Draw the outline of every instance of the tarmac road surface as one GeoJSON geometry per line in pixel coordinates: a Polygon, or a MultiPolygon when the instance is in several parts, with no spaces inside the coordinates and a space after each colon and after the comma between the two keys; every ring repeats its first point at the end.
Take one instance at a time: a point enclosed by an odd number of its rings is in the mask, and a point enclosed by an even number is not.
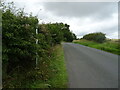
{"type": "Polygon", "coordinates": [[[66,63],[69,79],[69,88],[118,88],[118,55],[112,54],[107,52],[92,48],[84,46],[79,44],[67,43],[63,43],[64,52],[65,56],[66,63]]]}

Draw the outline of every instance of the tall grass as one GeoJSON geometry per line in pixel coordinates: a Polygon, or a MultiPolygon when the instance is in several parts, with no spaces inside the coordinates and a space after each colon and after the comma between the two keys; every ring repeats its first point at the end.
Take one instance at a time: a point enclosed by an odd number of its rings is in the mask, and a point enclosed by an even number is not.
{"type": "Polygon", "coordinates": [[[97,43],[93,41],[90,41],[82,39],[80,40],[76,40],[72,42],[76,43],[90,47],[102,50],[112,53],[119,55],[120,55],[120,42],[118,41],[111,40],[107,40],[103,43],[97,43]]]}
{"type": "Polygon", "coordinates": [[[64,60],[64,55],[62,45],[57,45],[51,48],[51,53],[53,53],[49,56],[47,56],[43,58],[42,57],[40,61],[39,59],[38,68],[39,69],[31,68],[33,69],[29,69],[25,71],[23,67],[23,69],[19,69],[22,67],[19,67],[15,68],[13,72],[12,71],[12,76],[7,76],[6,80],[2,80],[4,81],[3,84],[4,88],[67,88],[67,81],[68,83],[66,68],[64,60]],[[23,71],[20,71],[21,70],[23,71]]]}
{"type": "Polygon", "coordinates": [[[33,88],[67,88],[68,78],[67,79],[68,75],[67,77],[66,67],[64,59],[64,55],[62,46],[60,45],[58,45],[54,47],[53,54],[49,59],[48,63],[47,61],[45,65],[49,65],[47,66],[47,70],[48,70],[46,74],[47,77],[44,81],[38,80],[32,85],[30,86],[33,88]]]}

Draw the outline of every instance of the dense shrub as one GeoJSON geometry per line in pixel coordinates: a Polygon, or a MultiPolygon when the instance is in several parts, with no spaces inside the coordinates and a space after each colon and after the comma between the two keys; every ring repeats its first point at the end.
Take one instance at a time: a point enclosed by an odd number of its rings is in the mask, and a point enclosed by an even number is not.
{"type": "Polygon", "coordinates": [[[36,17],[30,16],[25,16],[23,12],[21,11],[16,15],[13,13],[11,9],[6,9],[6,10],[2,12],[2,29],[3,27],[2,34],[3,32],[2,36],[3,54],[3,62],[8,64],[7,71],[8,73],[17,66],[21,66],[25,67],[27,64],[27,67],[31,66],[32,63],[30,63],[34,61],[32,60],[35,60],[36,55],[35,51],[36,52],[35,35],[35,29],[38,23],[38,19],[36,17]]]}
{"type": "Polygon", "coordinates": [[[83,36],[83,39],[94,41],[100,43],[104,42],[106,38],[104,33],[98,32],[96,33],[91,33],[83,36]]]}
{"type": "Polygon", "coordinates": [[[51,41],[50,39],[49,42],[52,42],[52,44],[60,44],[61,41],[72,42],[75,38],[76,40],[76,35],[69,30],[69,25],[61,23],[51,23],[53,24],[49,23],[47,24],[43,24],[39,25],[39,32],[42,33],[46,33],[44,32],[50,33],[46,36],[48,36],[48,35],[52,37],[51,41]],[[42,31],[40,31],[41,28],[42,31]]]}
{"type": "Polygon", "coordinates": [[[44,24],[38,24],[38,18],[35,16],[25,14],[23,10],[19,9],[16,9],[12,3],[7,6],[3,3],[2,6],[2,34],[2,44],[3,48],[2,52],[3,58],[2,57],[3,63],[3,68],[4,68],[3,72],[9,74],[16,68],[18,67],[22,67],[22,68],[27,70],[28,69],[35,67],[36,56],[40,61],[42,57],[43,58],[44,58],[50,55],[50,48],[55,45],[58,44],[60,44],[61,41],[71,41],[75,38],[75,34],[71,33],[69,29],[69,25],[61,23],[56,23],[50,24],[52,23],[44,24]],[[38,28],[38,33],[36,36],[36,28],[38,28]],[[36,44],[36,39],[38,39],[38,44],[36,44]],[[39,58],[40,56],[40,60],[39,58]]]}

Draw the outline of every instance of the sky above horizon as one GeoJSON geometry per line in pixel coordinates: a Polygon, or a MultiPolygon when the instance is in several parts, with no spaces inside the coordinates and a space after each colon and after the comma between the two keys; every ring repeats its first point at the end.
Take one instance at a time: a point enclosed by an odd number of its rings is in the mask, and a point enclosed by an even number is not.
{"type": "Polygon", "coordinates": [[[75,33],[78,38],[80,38],[84,35],[89,33],[98,32],[102,32],[106,34],[107,38],[116,39],[118,38],[118,3],[116,2],[44,2],[37,0],[29,0],[31,1],[25,0],[21,1],[15,0],[6,0],[8,1],[12,1],[14,2],[16,7],[19,8],[24,8],[25,12],[29,13],[32,12],[34,16],[35,15],[38,15],[39,21],[39,23],[43,23],[41,22],[47,23],[52,22],[50,23],[61,22],[66,23],[70,25],[70,30],[74,33],[75,33]]]}

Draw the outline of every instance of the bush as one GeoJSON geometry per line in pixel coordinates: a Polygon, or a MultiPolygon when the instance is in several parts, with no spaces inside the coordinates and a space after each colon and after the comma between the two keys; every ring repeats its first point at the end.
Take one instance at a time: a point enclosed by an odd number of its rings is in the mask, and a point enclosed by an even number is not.
{"type": "Polygon", "coordinates": [[[15,67],[21,66],[25,68],[26,69],[31,68],[35,66],[34,64],[35,60],[37,47],[35,43],[36,34],[35,33],[36,26],[38,25],[38,21],[37,17],[31,15],[29,16],[25,16],[24,12],[21,10],[16,10],[15,8],[14,13],[12,9],[13,8],[9,8],[5,7],[7,8],[2,9],[2,41],[3,51],[2,49],[3,59],[2,57],[3,63],[3,68],[5,65],[6,69],[7,70],[3,70],[8,74],[13,71],[15,67]]]}
{"type": "MultiPolygon", "coordinates": [[[[18,10],[15,8],[13,3],[9,3],[7,7],[4,3],[3,3],[0,2],[2,5],[2,7],[0,7],[2,10],[2,50],[2,55],[3,76],[4,82],[8,82],[7,79],[8,76],[12,76],[13,73],[13,76],[16,72],[19,76],[19,73],[21,73],[21,71],[26,71],[26,72],[36,67],[36,57],[38,57],[38,64],[40,63],[51,55],[52,51],[51,52],[51,47],[57,44],[61,44],[59,43],[64,40],[68,41],[72,41],[73,39],[72,32],[70,32],[69,27],[69,25],[61,23],[56,23],[40,24],[39,26],[38,22],[38,18],[36,16],[32,16],[32,14],[28,15],[25,14],[23,10],[19,9],[18,10]],[[38,28],[38,33],[36,36],[36,28],[38,28]],[[38,39],[38,44],[36,44],[36,39],[38,39]],[[62,28],[66,26],[68,27],[66,28],[62,28]],[[64,36],[67,35],[69,36],[64,36]],[[18,70],[17,72],[15,71],[18,70]],[[21,68],[18,68],[19,67],[21,68]],[[16,69],[17,68],[19,69],[16,69]]],[[[42,66],[42,64],[38,65],[41,66],[42,66]]],[[[5,85],[4,83],[3,87],[5,85]]],[[[75,35],[74,36],[75,38],[75,35]]]]}
{"type": "Polygon", "coordinates": [[[96,33],[91,33],[83,36],[83,40],[84,39],[97,42],[99,43],[103,43],[104,42],[106,38],[104,33],[98,32],[96,33]]]}
{"type": "MultiPolygon", "coordinates": [[[[61,23],[56,23],[40,24],[39,26],[38,22],[38,18],[35,16],[30,15],[26,15],[22,9],[16,9],[13,2],[8,4],[8,6],[5,4],[1,2],[0,1],[2,12],[2,29],[3,27],[2,34],[2,41],[3,51],[2,49],[3,57],[3,64],[7,65],[8,70],[7,71],[9,72],[14,68],[17,66],[21,66],[26,67],[29,65],[31,66],[33,61],[35,61],[36,53],[37,51],[40,57],[44,56],[48,53],[51,46],[58,44],[62,41],[66,39],[66,41],[72,41],[73,39],[72,33],[71,33],[69,29],[69,25],[61,23]],[[38,45],[36,45],[36,38],[39,40],[38,45]],[[38,27],[38,33],[36,36],[36,29],[38,27]],[[63,28],[63,27],[67,27],[68,28],[63,28]]],[[[75,35],[74,36],[75,38],[75,35]]]]}

